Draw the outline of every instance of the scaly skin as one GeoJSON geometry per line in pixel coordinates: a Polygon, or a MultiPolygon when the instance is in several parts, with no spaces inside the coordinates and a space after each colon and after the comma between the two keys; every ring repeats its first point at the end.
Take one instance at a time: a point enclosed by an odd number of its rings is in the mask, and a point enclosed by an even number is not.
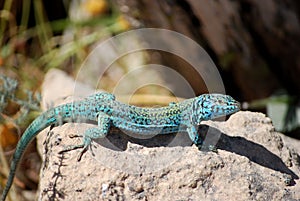
{"type": "Polygon", "coordinates": [[[117,127],[127,132],[136,133],[142,135],[165,134],[179,132],[187,132],[193,143],[200,147],[202,142],[197,132],[197,128],[201,121],[208,120],[238,112],[240,108],[240,104],[231,97],[227,95],[215,94],[205,94],[195,98],[189,99],[179,103],[170,103],[169,106],[158,108],[145,108],[137,107],[118,102],[112,94],[106,93],[99,93],[90,96],[81,101],[70,103],[53,108],[38,116],[25,131],[17,145],[11,164],[8,180],[2,194],[1,201],[4,201],[12,184],[16,169],[25,149],[38,133],[49,126],[57,126],[69,122],[98,121],[98,127],[89,129],[84,132],[82,144],[70,146],[60,152],[65,152],[79,148],[83,148],[78,160],[80,160],[82,155],[87,149],[93,139],[105,137],[108,133],[111,125],[117,127]]]}

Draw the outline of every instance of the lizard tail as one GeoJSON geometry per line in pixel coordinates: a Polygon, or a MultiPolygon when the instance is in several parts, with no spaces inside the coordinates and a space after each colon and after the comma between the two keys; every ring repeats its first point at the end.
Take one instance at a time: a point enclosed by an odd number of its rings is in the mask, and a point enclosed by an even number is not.
{"type": "Polygon", "coordinates": [[[1,199],[1,201],[5,201],[5,200],[13,182],[14,176],[20,160],[24,152],[24,151],[28,145],[40,131],[53,124],[57,121],[56,120],[51,114],[53,111],[49,110],[49,111],[41,115],[31,123],[29,127],[26,130],[19,141],[16,147],[10,167],[10,170],[7,182],[2,194],[1,199]]]}

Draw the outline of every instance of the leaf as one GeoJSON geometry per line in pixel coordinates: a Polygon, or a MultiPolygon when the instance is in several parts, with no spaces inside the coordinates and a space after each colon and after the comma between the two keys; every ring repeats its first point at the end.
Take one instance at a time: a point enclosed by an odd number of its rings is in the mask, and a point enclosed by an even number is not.
{"type": "Polygon", "coordinates": [[[0,143],[4,150],[10,148],[10,147],[14,147],[17,143],[19,138],[18,135],[18,130],[14,124],[12,123],[5,123],[0,125],[0,143]]]}
{"type": "Polygon", "coordinates": [[[272,120],[276,130],[284,132],[289,132],[299,127],[300,127],[300,107],[294,104],[287,102],[270,102],[268,103],[267,104],[267,113],[268,115],[272,120]]]}

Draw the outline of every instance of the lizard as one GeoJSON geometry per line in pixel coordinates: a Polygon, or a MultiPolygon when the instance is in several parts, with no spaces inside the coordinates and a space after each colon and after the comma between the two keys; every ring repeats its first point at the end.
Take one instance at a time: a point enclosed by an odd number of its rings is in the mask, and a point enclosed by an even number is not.
{"type": "Polygon", "coordinates": [[[64,148],[60,153],[67,152],[76,149],[82,148],[77,160],[80,161],[83,154],[87,151],[93,140],[105,137],[109,132],[112,125],[124,131],[135,133],[141,135],[166,134],[180,132],[187,132],[192,142],[200,148],[203,141],[198,133],[197,129],[201,121],[208,120],[234,113],[240,110],[240,103],[228,95],[218,94],[203,94],[197,97],[185,100],[179,103],[171,102],[168,106],[153,108],[139,107],[122,103],[116,100],[114,95],[106,92],[101,92],[89,96],[82,100],[60,105],[50,109],[40,115],[30,124],[21,137],[16,147],[10,166],[10,170],[7,182],[1,197],[1,201],[5,201],[6,198],[13,181],[18,164],[26,148],[39,132],[50,126],[51,129],[56,126],[62,125],[63,123],[89,121],[97,122],[98,126],[86,130],[82,136],[82,143],[77,145],[70,145],[64,148]]]}

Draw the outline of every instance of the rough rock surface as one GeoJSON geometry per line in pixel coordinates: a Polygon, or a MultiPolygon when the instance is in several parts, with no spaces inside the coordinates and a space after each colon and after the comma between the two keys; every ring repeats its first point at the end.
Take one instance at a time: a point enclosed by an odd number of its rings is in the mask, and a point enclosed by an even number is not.
{"type": "MultiPolygon", "coordinates": [[[[300,155],[291,146],[287,147],[280,134],[274,131],[271,120],[261,113],[245,112],[238,112],[230,117],[226,122],[216,122],[210,121],[204,122],[200,129],[206,135],[205,144],[215,144],[218,149],[218,153],[197,149],[184,134],[157,136],[147,139],[138,139],[133,136],[128,136],[117,130],[113,132],[107,137],[93,143],[92,150],[87,151],[80,162],[76,161],[80,150],[73,151],[63,154],[57,154],[64,146],[79,143],[81,139],[68,137],[73,134],[81,134],[86,128],[94,125],[74,123],[68,123],[50,130],[46,128],[38,137],[39,149],[44,161],[41,171],[39,200],[46,200],[180,200],[300,200],[300,192],[299,178],[300,172],[300,155]]],[[[60,101],[58,96],[60,88],[50,88],[51,83],[60,83],[59,85],[72,91],[75,87],[64,82],[64,75],[55,70],[48,74],[43,87],[43,94],[56,104],[60,101]]],[[[45,100],[44,105],[52,105],[45,100]]]]}

